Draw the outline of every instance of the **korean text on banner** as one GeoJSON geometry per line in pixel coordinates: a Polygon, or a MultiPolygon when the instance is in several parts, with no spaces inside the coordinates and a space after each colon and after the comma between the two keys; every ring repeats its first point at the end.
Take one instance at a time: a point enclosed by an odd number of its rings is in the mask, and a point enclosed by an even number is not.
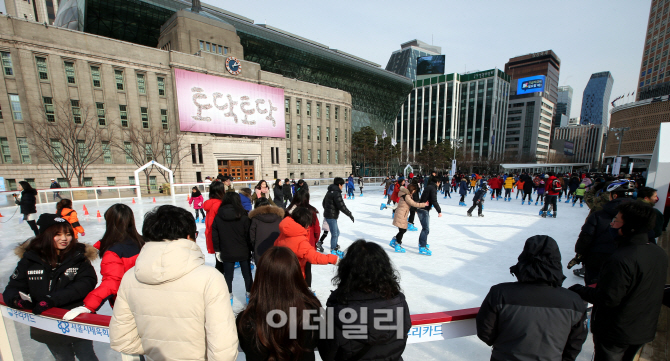
{"type": "Polygon", "coordinates": [[[178,101],[180,130],[183,131],[285,138],[284,98],[284,89],[277,88],[216,76],[179,69],[175,69],[175,79],[178,101]]]}

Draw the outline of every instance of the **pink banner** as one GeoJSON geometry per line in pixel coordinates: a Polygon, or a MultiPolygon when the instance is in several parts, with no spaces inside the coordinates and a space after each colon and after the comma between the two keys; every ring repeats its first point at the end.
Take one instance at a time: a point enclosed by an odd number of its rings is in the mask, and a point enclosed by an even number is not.
{"type": "Polygon", "coordinates": [[[180,128],[181,131],[257,136],[285,138],[284,95],[284,89],[277,88],[179,69],[175,69],[176,88],[178,100],[180,128]]]}

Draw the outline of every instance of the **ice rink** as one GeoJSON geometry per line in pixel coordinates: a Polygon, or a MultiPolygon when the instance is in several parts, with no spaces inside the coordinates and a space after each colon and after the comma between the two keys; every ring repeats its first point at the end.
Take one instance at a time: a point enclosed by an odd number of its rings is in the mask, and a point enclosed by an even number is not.
{"type": "MultiPolygon", "coordinates": [[[[434,255],[426,256],[418,254],[418,238],[421,228],[417,218],[415,223],[419,232],[407,232],[403,240],[407,252],[403,254],[396,253],[387,245],[398,229],[392,226],[391,210],[380,211],[380,204],[385,201],[381,187],[366,186],[362,197],[344,201],[355,217],[355,224],[345,216],[339,217],[340,246],[345,249],[355,240],[361,238],[378,243],[387,250],[401,276],[401,284],[412,314],[425,313],[479,307],[489,288],[497,283],[515,281],[509,270],[517,261],[526,239],[534,235],[549,235],[559,243],[564,267],[574,255],[574,244],[588,211],[587,207],[572,206],[563,202],[558,204],[558,217],[544,219],[538,216],[539,206],[523,204],[513,196],[512,203],[487,199],[484,206],[484,217],[466,217],[466,211],[471,204],[472,193],[466,197],[467,207],[458,206],[459,196],[455,194],[445,200],[440,193],[438,199],[443,212],[440,219],[434,209],[430,213],[430,234],[427,240],[434,255]]],[[[403,356],[405,360],[490,360],[490,348],[475,336],[456,339],[408,345],[403,356]]],[[[18,243],[33,235],[27,223],[19,223],[18,216],[9,219],[17,207],[3,207],[0,211],[4,217],[0,219],[0,231],[3,236],[0,240],[0,288],[4,288],[18,260],[12,250],[18,243]]],[[[102,213],[118,200],[87,201],[73,202],[86,235],[79,240],[92,245],[104,234],[104,222],[95,216],[98,210],[102,213]],[[86,218],[82,208],[85,203],[91,215],[86,218]]],[[[173,204],[189,209],[186,194],[174,197],[156,197],[156,204],[149,196],[132,205],[130,199],[120,199],[133,208],[140,231],[144,213],[159,204],[173,204]]],[[[334,288],[331,282],[335,268],[328,266],[313,266],[313,288],[323,305],[334,288]]],[[[234,310],[238,312],[245,306],[243,280],[238,269],[233,282],[234,310]]],[[[310,187],[311,203],[322,213],[321,203],[327,187],[310,187]]],[[[214,265],[214,256],[206,253],[204,223],[198,223],[198,242],[206,256],[207,264],[214,265]]],[[[582,361],[592,360],[593,346],[590,334],[578,359],[582,361]]],[[[584,281],[565,268],[565,287],[584,281]]],[[[38,206],[38,213],[55,212],[55,203],[38,206]]],[[[100,313],[111,314],[109,306],[105,304],[100,313]]],[[[329,253],[330,236],[323,243],[329,253]]],[[[99,260],[93,264],[99,272],[99,260]]]]}

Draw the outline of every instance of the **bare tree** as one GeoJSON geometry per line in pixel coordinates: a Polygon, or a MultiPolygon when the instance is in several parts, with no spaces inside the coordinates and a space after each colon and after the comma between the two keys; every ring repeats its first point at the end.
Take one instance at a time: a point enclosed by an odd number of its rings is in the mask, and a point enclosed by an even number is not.
{"type": "Polygon", "coordinates": [[[42,114],[41,118],[34,119],[30,117],[24,122],[29,135],[29,143],[39,157],[46,160],[53,165],[66,180],[71,184],[73,177],[77,180],[78,186],[82,186],[86,171],[90,165],[99,160],[104,154],[103,141],[109,142],[113,137],[113,130],[104,125],[109,121],[105,118],[104,109],[101,114],[92,105],[82,104],[75,100],[66,100],[52,104],[45,104],[45,108],[38,108],[38,114],[42,114]]]}

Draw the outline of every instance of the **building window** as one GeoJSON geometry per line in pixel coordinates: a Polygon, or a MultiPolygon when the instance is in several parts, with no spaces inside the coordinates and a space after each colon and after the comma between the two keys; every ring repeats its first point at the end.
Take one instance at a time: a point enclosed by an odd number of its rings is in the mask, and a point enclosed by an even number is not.
{"type": "Polygon", "coordinates": [[[290,164],[291,162],[291,149],[289,148],[287,148],[287,164],[290,164]]]}
{"type": "Polygon", "coordinates": [[[108,141],[103,141],[102,143],[102,147],[104,163],[107,164],[111,164],[113,163],[110,145],[108,141]]]}
{"type": "Polygon", "coordinates": [[[91,66],[91,73],[94,87],[99,88],[101,87],[101,76],[100,67],[96,66],[91,66]]]}
{"type": "Polygon", "coordinates": [[[326,130],[326,141],[330,141],[330,127],[327,127],[326,130]]]}
{"type": "Polygon", "coordinates": [[[165,161],[167,164],[171,164],[172,162],[171,144],[164,144],[164,155],[165,161]]]}
{"type": "Polygon", "coordinates": [[[320,118],[321,116],[321,104],[317,104],[317,109],[316,107],[317,111],[317,118],[320,118]]]}
{"type": "Polygon", "coordinates": [[[285,126],[286,135],[286,139],[290,139],[290,123],[286,123],[285,126]]]}
{"type": "Polygon", "coordinates": [[[147,129],[149,128],[149,124],[148,109],[147,107],[141,107],[141,115],[142,127],[143,129],[147,129]]]}
{"type": "Polygon", "coordinates": [[[301,124],[297,124],[297,132],[296,130],[297,139],[300,140],[301,138],[301,124]]]}
{"type": "Polygon", "coordinates": [[[146,94],[146,88],[145,79],[145,75],[140,73],[137,73],[137,83],[139,94],[143,95],[146,94]]]}
{"type": "Polygon", "coordinates": [[[129,185],[137,185],[135,184],[135,180],[134,176],[130,176],[128,177],[129,179],[129,185]]]}
{"type": "Polygon", "coordinates": [[[317,150],[317,164],[321,164],[321,150],[317,150]]]}
{"type": "Polygon", "coordinates": [[[152,190],[156,190],[158,189],[157,185],[156,176],[150,176],[149,182],[150,184],[150,189],[152,190]]]}
{"type": "Polygon", "coordinates": [[[276,164],[279,164],[279,147],[275,147],[275,154],[276,164]]]}
{"type": "Polygon", "coordinates": [[[335,131],[335,142],[338,142],[339,138],[339,128],[336,128],[335,131]]]}
{"type": "Polygon", "coordinates": [[[224,55],[229,53],[229,49],[228,47],[224,47],[223,51],[224,49],[224,55]]]}
{"type": "Polygon", "coordinates": [[[115,78],[117,90],[122,91],[124,90],[124,74],[122,70],[115,70],[115,78]]]}
{"type": "Polygon", "coordinates": [[[311,116],[311,104],[312,103],[308,102],[306,104],[306,114],[307,116],[311,116]]]}
{"type": "Polygon", "coordinates": [[[53,99],[50,97],[43,97],[43,101],[45,110],[46,120],[51,123],[55,122],[55,114],[54,110],[53,99]]]}
{"type": "Polygon", "coordinates": [[[128,123],[127,106],[125,105],[119,105],[120,116],[121,122],[122,127],[128,127],[128,123]]]}
{"type": "Polygon", "coordinates": [[[344,132],[345,138],[345,143],[349,142],[348,141],[348,135],[347,135],[348,133],[346,128],[344,132]]]}
{"type": "Polygon", "coordinates": [[[8,145],[8,140],[6,137],[2,137],[1,139],[0,137],[0,153],[2,160],[3,163],[7,164],[11,164],[12,162],[9,144],[8,145]]]}
{"type": "Polygon", "coordinates": [[[48,80],[49,78],[48,73],[48,69],[47,65],[46,58],[42,57],[35,57],[36,61],[38,74],[40,80],[48,80]]]}
{"type": "Polygon", "coordinates": [[[66,75],[67,83],[70,84],[76,84],[76,80],[74,64],[75,63],[66,61],[65,63],[64,61],[64,66],[66,75]]]}
{"type": "Polygon", "coordinates": [[[308,164],[312,164],[312,151],[313,150],[309,149],[308,148],[307,159],[308,164]]]}
{"type": "Polygon", "coordinates": [[[107,177],[107,186],[116,186],[116,184],[115,177],[107,177]]]}
{"type": "Polygon", "coordinates": [[[311,125],[307,125],[307,140],[311,140],[311,125]]]}
{"type": "Polygon", "coordinates": [[[130,142],[124,142],[124,149],[126,161],[126,164],[133,164],[134,162],[132,156],[132,146],[130,142]]]}
{"type": "Polygon", "coordinates": [[[335,107],[335,120],[339,120],[339,107],[335,107]]]}
{"type": "Polygon", "coordinates": [[[319,141],[321,140],[321,126],[317,126],[316,136],[316,140],[319,141]]]}
{"type": "Polygon", "coordinates": [[[162,129],[167,130],[168,130],[168,113],[167,109],[161,109],[161,119],[162,129]]]}
{"type": "Polygon", "coordinates": [[[301,101],[297,100],[299,101],[296,101],[296,114],[299,115],[300,115],[301,107],[301,101]]]}
{"type": "Polygon", "coordinates": [[[199,48],[200,50],[204,50],[204,46],[205,42],[203,41],[199,41],[199,48]]]}
{"type": "Polygon", "coordinates": [[[93,185],[92,181],[92,177],[84,177],[84,186],[87,187],[92,187],[93,185]]]}
{"type": "Polygon", "coordinates": [[[348,117],[348,110],[346,109],[344,109],[344,120],[347,121],[348,117]]]}
{"type": "Polygon", "coordinates": [[[290,101],[289,99],[285,99],[285,113],[289,114],[288,113],[290,112],[290,101]]]}
{"type": "Polygon", "coordinates": [[[196,146],[195,144],[191,144],[191,149],[192,163],[194,164],[198,163],[196,161],[197,154],[196,150],[196,146]]]}
{"type": "Polygon", "coordinates": [[[145,146],[145,154],[146,162],[150,162],[150,161],[154,160],[153,152],[152,148],[152,144],[148,143],[146,143],[145,146]]]}
{"type": "Polygon", "coordinates": [[[199,164],[203,164],[203,151],[202,144],[198,144],[199,161],[199,164]]]}
{"type": "Polygon", "coordinates": [[[13,76],[13,66],[11,58],[11,54],[8,52],[1,52],[0,54],[2,58],[2,63],[4,70],[4,74],[7,76],[13,76]]]}
{"type": "Polygon", "coordinates": [[[80,124],[82,123],[81,116],[81,110],[80,105],[78,100],[71,99],[71,107],[72,111],[73,121],[76,124],[80,124]]]}
{"type": "Polygon", "coordinates": [[[158,86],[158,90],[159,96],[165,96],[165,79],[162,77],[157,77],[158,86]]]}
{"type": "Polygon", "coordinates": [[[337,150],[335,150],[335,164],[339,164],[339,151],[337,150]]]}
{"type": "Polygon", "coordinates": [[[275,147],[271,147],[271,164],[275,164],[275,147]]]}
{"type": "Polygon", "coordinates": [[[300,164],[302,163],[301,154],[301,149],[297,149],[297,163],[300,164]]]}
{"type": "Polygon", "coordinates": [[[77,143],[77,147],[80,159],[84,162],[88,161],[87,160],[88,155],[88,151],[85,140],[78,140],[77,143]]]}
{"type": "Polygon", "coordinates": [[[326,108],[326,119],[330,119],[330,106],[327,105],[326,108]]]}
{"type": "Polygon", "coordinates": [[[330,164],[330,150],[326,150],[326,164],[330,164]]]}
{"type": "Polygon", "coordinates": [[[12,191],[16,191],[17,190],[17,186],[16,179],[9,179],[5,180],[7,181],[8,190],[12,191]]]}
{"type": "Polygon", "coordinates": [[[31,164],[31,158],[27,140],[27,138],[23,137],[25,138],[17,138],[18,145],[20,158],[22,164],[31,164]]]}
{"type": "Polygon", "coordinates": [[[23,119],[23,113],[21,110],[21,101],[19,100],[19,96],[15,94],[9,94],[9,102],[12,108],[12,117],[14,117],[14,120],[18,121],[22,121],[23,119]]]}
{"type": "Polygon", "coordinates": [[[347,151],[345,151],[344,154],[344,164],[347,164],[347,151]]]}

